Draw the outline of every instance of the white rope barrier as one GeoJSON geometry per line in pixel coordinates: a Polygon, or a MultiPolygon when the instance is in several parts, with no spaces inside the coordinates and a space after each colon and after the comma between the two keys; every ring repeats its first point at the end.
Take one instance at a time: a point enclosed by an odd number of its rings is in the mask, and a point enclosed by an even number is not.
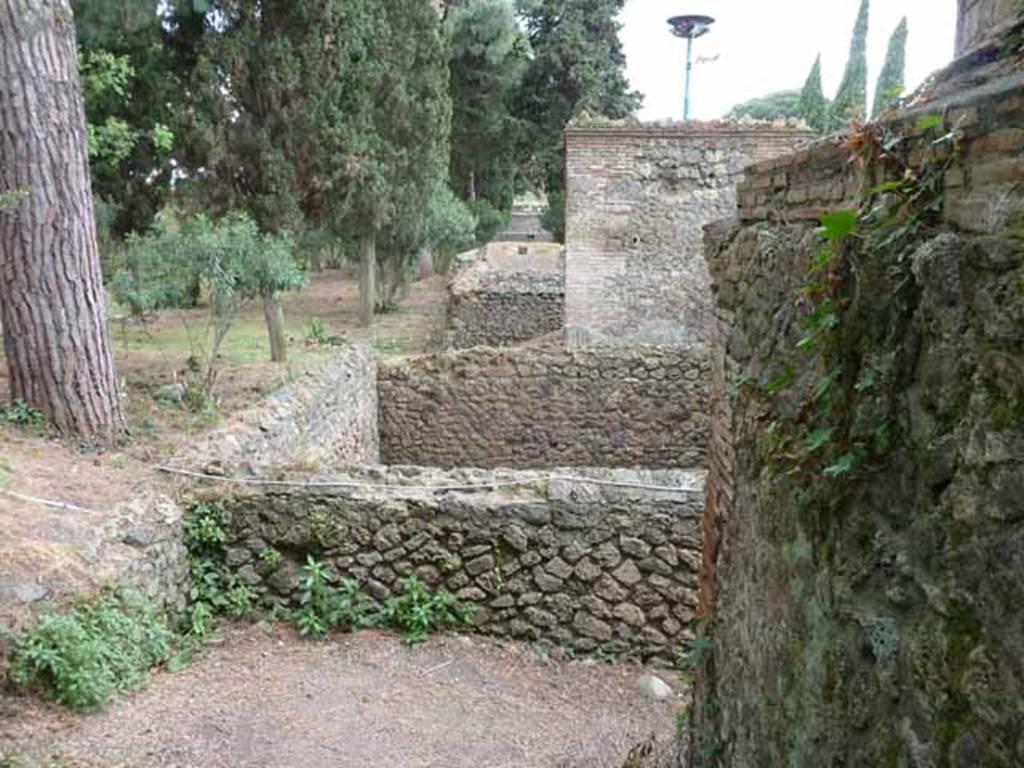
{"type": "Polygon", "coordinates": [[[96,515],[101,514],[93,510],[62,502],[49,500],[21,494],[14,491],[4,489],[0,489],[1,494],[17,499],[21,501],[58,510],[79,512],[96,515]]]}

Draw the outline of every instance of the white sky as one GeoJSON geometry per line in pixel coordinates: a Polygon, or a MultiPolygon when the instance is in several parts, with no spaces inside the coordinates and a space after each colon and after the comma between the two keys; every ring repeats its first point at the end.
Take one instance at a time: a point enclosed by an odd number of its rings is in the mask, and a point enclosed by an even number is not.
{"type": "MultiPolygon", "coordinates": [[[[694,58],[719,55],[718,61],[694,64],[690,117],[713,120],[744,100],[776,91],[801,88],[819,50],[822,54],[823,81],[826,97],[834,96],[847,60],[850,38],[860,0],[628,0],[620,21],[631,86],[646,95],[640,117],[645,120],[682,117],[683,87],[686,41],[671,36],[666,20],[673,15],[700,13],[717,18],[710,33],[694,42],[694,58]]],[[[953,58],[956,0],[872,0],[868,49],[870,97],[885,55],[888,39],[902,15],[908,15],[907,80],[908,92],[953,58]]]]}

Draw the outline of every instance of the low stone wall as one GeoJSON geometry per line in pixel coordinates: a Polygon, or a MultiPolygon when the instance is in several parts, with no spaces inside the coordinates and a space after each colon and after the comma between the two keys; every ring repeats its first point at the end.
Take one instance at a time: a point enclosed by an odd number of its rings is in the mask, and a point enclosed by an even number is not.
{"type": "Polygon", "coordinates": [[[706,350],[700,347],[572,350],[528,347],[506,350],[476,349],[384,362],[379,369],[381,456],[384,463],[448,467],[494,467],[539,468],[558,466],[648,467],[703,467],[707,437],[707,398],[710,373],[706,350]]]}
{"type": "Polygon", "coordinates": [[[235,417],[225,426],[209,433],[172,461],[176,466],[198,469],[217,474],[231,473],[260,474],[270,469],[298,469],[310,471],[337,465],[376,463],[379,457],[377,418],[377,354],[367,346],[353,345],[342,349],[323,365],[300,374],[295,380],[235,417]]]}
{"type": "MultiPolygon", "coordinates": [[[[43,605],[60,605],[95,596],[105,589],[130,589],[145,595],[159,608],[174,612],[184,609],[189,584],[188,567],[179,505],[164,495],[148,493],[105,510],[57,510],[36,505],[24,507],[16,500],[0,495],[0,528],[4,535],[0,545],[0,623],[14,630],[28,625],[43,605]]],[[[3,640],[0,636],[0,659],[4,654],[3,640]]]]}
{"type": "Polygon", "coordinates": [[[293,599],[297,596],[302,565],[310,552],[347,577],[356,578],[372,598],[383,601],[394,592],[401,577],[415,573],[432,586],[445,588],[473,607],[475,629],[499,636],[545,642],[584,652],[600,651],[629,659],[670,661],[692,634],[699,560],[703,473],[676,471],[574,471],[570,474],[621,485],[603,485],[557,478],[570,473],[456,471],[399,468],[348,475],[347,479],[377,486],[355,489],[276,489],[266,492],[250,491],[221,500],[232,539],[227,555],[246,580],[293,599]],[[258,555],[269,546],[285,555],[279,565],[269,569],[258,555]]]}
{"type": "Polygon", "coordinates": [[[448,288],[447,324],[445,346],[458,349],[480,346],[504,347],[560,331],[564,323],[564,271],[560,245],[517,245],[506,243],[493,243],[475,252],[463,255],[456,263],[448,288]]]}

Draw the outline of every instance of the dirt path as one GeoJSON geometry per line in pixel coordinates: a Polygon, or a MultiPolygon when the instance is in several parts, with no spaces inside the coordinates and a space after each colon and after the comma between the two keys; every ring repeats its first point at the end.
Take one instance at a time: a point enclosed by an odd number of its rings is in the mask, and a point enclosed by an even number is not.
{"type": "Polygon", "coordinates": [[[391,636],[369,631],[323,643],[306,642],[283,628],[235,627],[224,632],[224,641],[183,673],[158,675],[147,688],[111,705],[104,713],[80,716],[15,700],[0,708],[0,755],[17,749],[38,760],[58,753],[66,765],[102,768],[366,768],[554,768],[619,768],[631,747],[653,735],[669,740],[680,701],[653,702],[641,693],[636,682],[645,670],[586,661],[560,662],[545,660],[524,646],[498,645],[481,638],[439,637],[411,650],[391,636]],[[15,705],[19,716],[5,718],[15,705]]]}

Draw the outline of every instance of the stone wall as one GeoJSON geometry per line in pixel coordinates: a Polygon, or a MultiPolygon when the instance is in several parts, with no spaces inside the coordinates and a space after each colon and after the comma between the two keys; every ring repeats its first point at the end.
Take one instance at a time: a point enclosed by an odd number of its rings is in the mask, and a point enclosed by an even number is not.
{"type": "Polygon", "coordinates": [[[964,54],[996,39],[1006,24],[1012,22],[1014,16],[1019,16],[1022,10],[1021,0],[958,0],[958,21],[956,45],[957,56],[964,54]]]}
{"type": "Polygon", "coordinates": [[[601,651],[631,659],[672,661],[675,653],[690,636],[696,601],[702,473],[671,471],[572,471],[576,475],[621,486],[561,479],[550,473],[461,471],[451,472],[405,468],[351,475],[347,479],[376,486],[358,489],[253,491],[223,499],[232,540],[227,556],[246,580],[295,599],[302,565],[311,552],[346,577],[356,578],[371,597],[382,601],[393,593],[402,577],[416,572],[430,586],[446,588],[475,609],[473,623],[478,631],[516,639],[540,641],[584,652],[601,651]],[[258,555],[269,546],[285,555],[278,567],[268,567],[258,555]]]}
{"type": "Polygon", "coordinates": [[[702,252],[702,227],[730,214],[735,205],[735,186],[747,164],[784,154],[810,136],[802,130],[782,127],[744,127],[738,124],[689,122],[663,125],[617,124],[570,127],[566,133],[567,171],[566,256],[566,325],[569,344],[672,344],[702,342],[709,338],[711,312],[710,281],[702,252]]]}
{"type": "Polygon", "coordinates": [[[462,255],[456,262],[449,282],[445,347],[458,349],[480,346],[508,346],[561,331],[564,324],[564,263],[560,245],[492,243],[477,251],[462,255]]]}
{"type": "Polygon", "coordinates": [[[749,768],[766,765],[1015,766],[1024,764],[1024,618],[1024,505],[1024,130],[1024,77],[1012,60],[1001,60],[935,84],[933,100],[887,124],[888,136],[904,136],[889,159],[855,165],[841,147],[827,144],[752,168],[739,190],[740,222],[708,229],[708,255],[716,297],[712,415],[701,606],[714,648],[698,679],[693,737],[712,765],[749,768]],[[941,205],[916,232],[894,222],[900,241],[863,233],[846,247],[835,271],[836,345],[828,358],[793,351],[812,325],[810,264],[821,248],[817,218],[822,211],[855,206],[881,182],[920,178],[937,191],[941,205]],[[939,115],[940,125],[925,131],[921,117],[939,115]],[[825,413],[832,431],[811,433],[825,413]],[[958,131],[955,148],[936,139],[958,131]],[[791,365],[789,386],[775,386],[791,365]]]}
{"type": "Polygon", "coordinates": [[[377,417],[377,354],[367,347],[354,345],[342,349],[324,364],[301,373],[290,383],[232,419],[227,425],[208,434],[172,461],[176,465],[221,474],[226,472],[260,474],[270,468],[314,470],[337,465],[377,463],[379,456],[377,417]]]}
{"type": "MultiPolygon", "coordinates": [[[[156,607],[176,613],[184,608],[189,585],[187,555],[184,548],[180,506],[164,495],[149,492],[101,510],[78,509],[71,511],[32,504],[27,508],[8,497],[0,496],[0,529],[4,534],[0,544],[0,623],[15,631],[30,624],[42,606],[59,606],[96,596],[105,589],[126,589],[136,591],[150,599],[156,607]]],[[[5,654],[4,638],[0,632],[0,660],[5,654]]]]}
{"type": "Polygon", "coordinates": [[[562,348],[528,347],[504,350],[482,348],[382,363],[379,371],[381,454],[384,463],[435,466],[541,468],[554,466],[703,467],[705,455],[709,366],[704,348],[655,348],[568,350],[562,348]]]}

